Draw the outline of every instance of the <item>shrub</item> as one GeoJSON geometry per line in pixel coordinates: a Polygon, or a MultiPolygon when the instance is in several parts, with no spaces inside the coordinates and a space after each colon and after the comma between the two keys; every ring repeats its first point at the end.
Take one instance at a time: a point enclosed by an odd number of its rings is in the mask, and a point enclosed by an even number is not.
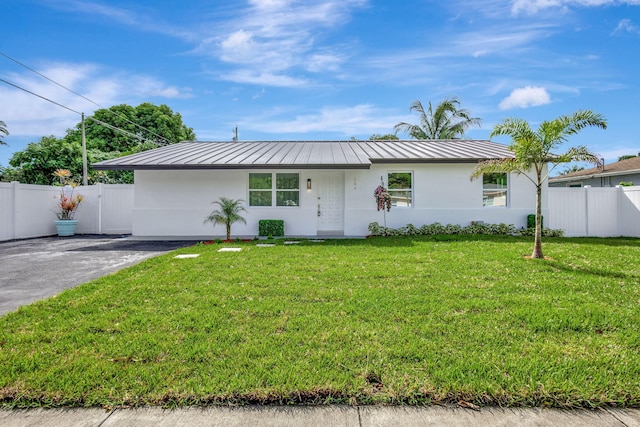
{"type": "MultiPolygon", "coordinates": [[[[523,228],[519,230],[512,224],[482,224],[474,223],[468,226],[461,226],[457,224],[453,224],[443,225],[439,223],[425,224],[418,228],[411,224],[397,229],[384,227],[375,222],[369,223],[368,230],[371,235],[380,236],[409,236],[422,235],[426,236],[431,235],[512,235],[533,236],[534,232],[534,228],[523,228]]],[[[542,229],[543,237],[562,237],[564,233],[562,229],[542,229]]]]}
{"type": "MultiPolygon", "coordinates": [[[[529,214],[527,217],[527,228],[535,228],[535,214],[529,214]]],[[[544,228],[543,222],[544,218],[542,216],[541,218],[541,227],[544,228]]]]}
{"type": "Polygon", "coordinates": [[[284,236],[284,220],[259,220],[259,236],[284,236]]]}

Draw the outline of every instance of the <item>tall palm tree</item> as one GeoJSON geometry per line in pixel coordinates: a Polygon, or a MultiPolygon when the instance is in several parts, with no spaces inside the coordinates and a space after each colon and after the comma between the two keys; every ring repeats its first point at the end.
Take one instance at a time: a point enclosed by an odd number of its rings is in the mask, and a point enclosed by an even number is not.
{"type": "Polygon", "coordinates": [[[416,125],[403,122],[399,123],[394,126],[395,131],[406,132],[411,138],[418,139],[459,139],[463,137],[467,129],[473,126],[479,126],[481,122],[481,118],[473,118],[468,110],[464,109],[460,109],[460,103],[459,99],[454,97],[450,99],[446,98],[438,104],[434,110],[430,101],[426,111],[420,101],[414,101],[410,106],[410,112],[415,111],[419,113],[420,117],[420,125],[416,125]]]}
{"type": "Polygon", "coordinates": [[[246,224],[246,220],[239,213],[246,210],[242,204],[244,201],[240,199],[235,200],[224,197],[220,197],[218,201],[214,201],[213,204],[219,205],[219,208],[211,212],[204,222],[210,222],[214,225],[221,224],[226,226],[226,239],[231,240],[231,225],[236,222],[241,222],[246,224]]]}
{"type": "Polygon", "coordinates": [[[6,145],[6,142],[2,140],[3,136],[9,135],[9,133],[7,129],[6,130],[6,126],[5,122],[1,121],[0,122],[0,145],[6,145]]]}
{"type": "Polygon", "coordinates": [[[477,178],[486,173],[509,173],[522,174],[526,177],[535,185],[536,194],[535,237],[532,258],[543,258],[541,239],[542,233],[541,221],[542,211],[541,202],[542,186],[555,165],[575,161],[584,161],[600,165],[599,156],[591,152],[584,146],[569,148],[564,154],[553,154],[555,150],[571,136],[588,126],[594,126],[605,130],[607,126],[605,118],[601,115],[588,110],[581,110],[569,115],[564,115],[550,121],[543,121],[534,132],[525,120],[513,118],[507,118],[495,126],[490,136],[503,135],[509,135],[512,141],[509,148],[514,154],[514,158],[488,160],[478,164],[471,175],[472,179],[477,178]],[[545,166],[550,162],[554,165],[545,172],[545,166]]]}

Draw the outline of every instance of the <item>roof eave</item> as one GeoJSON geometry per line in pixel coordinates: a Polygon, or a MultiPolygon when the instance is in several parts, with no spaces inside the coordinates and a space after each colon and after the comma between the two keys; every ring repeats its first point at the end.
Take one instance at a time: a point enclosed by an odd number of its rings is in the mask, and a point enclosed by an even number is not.
{"type": "Polygon", "coordinates": [[[230,165],[137,165],[104,165],[96,164],[92,166],[97,170],[239,170],[262,169],[334,169],[338,170],[349,169],[370,169],[371,164],[303,164],[305,165],[297,164],[271,165],[267,164],[241,165],[234,164],[230,165]]]}

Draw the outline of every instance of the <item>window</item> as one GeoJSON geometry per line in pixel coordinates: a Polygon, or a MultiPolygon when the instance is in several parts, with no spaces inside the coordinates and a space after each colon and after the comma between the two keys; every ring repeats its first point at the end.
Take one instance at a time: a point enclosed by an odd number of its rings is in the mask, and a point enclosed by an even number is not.
{"type": "Polygon", "coordinates": [[[412,196],[412,172],[388,172],[388,190],[390,197],[391,195],[392,206],[397,207],[413,207],[412,196]]]}
{"type": "Polygon", "coordinates": [[[249,173],[249,206],[279,206],[299,206],[299,173],[249,173]]]}
{"type": "Polygon", "coordinates": [[[299,173],[276,173],[276,206],[299,206],[299,173]]]}
{"type": "Polygon", "coordinates": [[[272,173],[249,173],[249,206],[272,206],[272,173]]]}
{"type": "Polygon", "coordinates": [[[507,205],[507,174],[504,173],[483,174],[483,206],[506,207],[507,205]]]}

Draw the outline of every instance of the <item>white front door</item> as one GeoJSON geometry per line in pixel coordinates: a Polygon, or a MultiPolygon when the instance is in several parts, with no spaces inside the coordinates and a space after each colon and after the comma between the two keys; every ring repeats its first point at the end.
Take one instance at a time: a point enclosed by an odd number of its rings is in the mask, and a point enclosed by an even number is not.
{"type": "Polygon", "coordinates": [[[330,172],[323,172],[318,174],[314,184],[316,189],[317,203],[318,227],[317,225],[318,235],[344,235],[344,171],[332,171],[330,172]]]}

